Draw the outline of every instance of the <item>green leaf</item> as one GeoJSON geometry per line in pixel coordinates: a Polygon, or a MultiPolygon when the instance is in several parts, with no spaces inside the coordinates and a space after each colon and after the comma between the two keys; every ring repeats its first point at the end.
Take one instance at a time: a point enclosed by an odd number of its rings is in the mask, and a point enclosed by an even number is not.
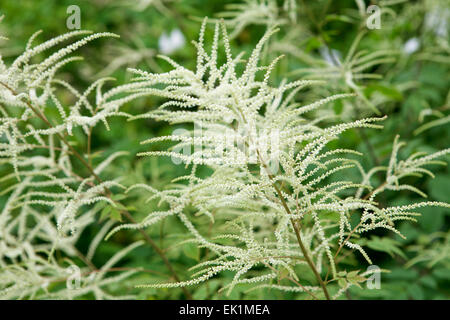
{"type": "Polygon", "coordinates": [[[436,289],[438,285],[436,280],[431,276],[429,275],[424,275],[426,276],[422,276],[419,281],[426,286],[432,289],[436,289]]]}
{"type": "Polygon", "coordinates": [[[196,260],[194,261],[199,261],[200,259],[200,251],[198,247],[195,243],[187,243],[183,245],[183,251],[186,256],[190,258],[196,260]]]}
{"type": "Polygon", "coordinates": [[[116,195],[112,195],[111,198],[116,201],[120,201],[126,198],[126,195],[122,194],[114,194],[116,195]]]}
{"type": "Polygon", "coordinates": [[[412,269],[406,269],[402,267],[397,267],[393,269],[392,269],[390,273],[386,273],[384,276],[385,278],[395,280],[412,281],[418,278],[419,276],[418,272],[416,270],[412,269]]]}
{"type": "Polygon", "coordinates": [[[445,209],[434,207],[426,207],[420,209],[421,216],[417,217],[418,222],[421,228],[428,233],[436,232],[443,226],[444,222],[444,213],[445,209]]]}
{"type": "Polygon", "coordinates": [[[347,272],[345,271],[341,271],[336,274],[340,277],[345,277],[347,274],[347,272]]]}
{"type": "Polygon", "coordinates": [[[408,292],[411,296],[414,299],[419,300],[423,300],[424,298],[424,293],[422,289],[419,285],[414,283],[408,287],[408,292]]]}
{"type": "Polygon", "coordinates": [[[310,38],[306,44],[306,51],[309,52],[316,49],[320,48],[322,46],[322,42],[316,37],[312,37],[311,40],[310,38]]]}
{"type": "Polygon", "coordinates": [[[348,272],[347,277],[348,278],[353,278],[357,276],[359,272],[359,270],[355,270],[355,271],[348,272]]]}
{"type": "Polygon", "coordinates": [[[335,101],[333,106],[334,112],[335,110],[336,115],[340,115],[342,113],[343,107],[343,102],[339,99],[335,101]]]}
{"type": "Polygon", "coordinates": [[[127,211],[127,206],[126,208],[123,204],[119,203],[116,203],[116,206],[118,210],[127,211]]]}
{"type": "Polygon", "coordinates": [[[364,90],[365,95],[369,97],[369,99],[374,92],[379,92],[383,95],[393,100],[398,101],[402,100],[404,98],[403,97],[402,93],[395,88],[391,86],[391,87],[390,87],[377,84],[369,86],[364,90]]]}
{"type": "Polygon", "coordinates": [[[450,181],[450,176],[446,175],[441,175],[439,176],[434,177],[436,178],[430,180],[428,185],[429,187],[429,194],[434,198],[439,201],[443,201],[445,202],[449,201],[450,195],[449,197],[450,181]]]}
{"type": "Polygon", "coordinates": [[[113,208],[111,210],[110,217],[113,221],[114,220],[121,222],[122,221],[122,217],[120,212],[117,208],[113,208]]]}
{"type": "Polygon", "coordinates": [[[316,284],[317,282],[317,280],[313,272],[309,266],[304,264],[300,264],[296,266],[295,269],[296,274],[302,275],[302,278],[311,283],[312,284],[316,284]]]}
{"type": "Polygon", "coordinates": [[[396,254],[406,259],[407,258],[406,256],[398,246],[399,246],[399,242],[387,237],[381,238],[377,236],[372,236],[370,240],[368,241],[367,242],[367,246],[373,250],[389,253],[388,254],[392,257],[396,254]]]}
{"type": "Polygon", "coordinates": [[[99,211],[103,209],[108,203],[105,201],[100,201],[96,203],[93,208],[94,211],[99,211]]]}
{"type": "Polygon", "coordinates": [[[109,217],[109,213],[110,213],[112,209],[113,208],[109,205],[104,208],[103,209],[100,216],[100,220],[101,220],[105,219],[109,217]]]}
{"type": "Polygon", "coordinates": [[[433,270],[432,274],[437,278],[443,280],[450,280],[450,272],[445,268],[439,268],[441,269],[437,269],[433,270]]]}
{"type": "Polygon", "coordinates": [[[349,17],[345,15],[331,14],[330,14],[325,17],[326,22],[327,21],[339,21],[349,23],[354,23],[354,20],[353,20],[349,17]]]}
{"type": "Polygon", "coordinates": [[[347,283],[346,279],[342,278],[341,277],[338,281],[338,285],[342,288],[346,286],[347,284],[347,283]]]}

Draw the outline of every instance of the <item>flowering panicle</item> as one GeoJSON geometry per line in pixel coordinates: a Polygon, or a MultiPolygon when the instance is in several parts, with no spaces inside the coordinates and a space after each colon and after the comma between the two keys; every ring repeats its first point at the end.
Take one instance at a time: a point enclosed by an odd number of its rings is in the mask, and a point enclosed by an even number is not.
{"type": "MultiPolygon", "coordinates": [[[[179,287],[199,284],[226,270],[235,272],[234,278],[224,289],[229,293],[237,284],[269,282],[261,285],[281,290],[311,292],[321,290],[321,278],[316,287],[289,287],[270,284],[273,278],[282,278],[284,271],[294,283],[299,281],[294,269],[299,265],[305,265],[321,272],[327,265],[333,278],[337,277],[336,255],[343,247],[359,251],[370,263],[371,261],[361,245],[355,240],[361,233],[378,228],[383,228],[399,233],[394,224],[400,220],[412,220],[416,213],[410,211],[424,205],[448,206],[447,204],[431,202],[401,207],[382,208],[375,200],[376,195],[385,189],[416,191],[414,187],[405,187],[395,184],[394,180],[416,172],[426,172],[421,167],[448,151],[425,157],[412,157],[407,162],[396,163],[396,154],[399,147],[396,141],[388,174],[389,183],[374,190],[369,178],[378,168],[366,174],[357,160],[346,158],[345,154],[362,155],[356,151],[342,149],[328,150],[327,145],[345,131],[355,128],[382,128],[377,123],[385,118],[368,118],[326,127],[319,126],[320,121],[308,120],[307,114],[334,100],[350,98],[355,94],[338,94],[304,105],[296,102],[296,97],[306,86],[320,86],[324,81],[304,80],[290,82],[284,81],[276,87],[270,85],[270,74],[280,57],[267,66],[260,66],[261,49],[277,29],[269,29],[246,60],[242,72],[238,72],[237,65],[242,63],[243,54],[232,56],[225,24],[216,23],[211,50],[208,54],[204,44],[206,18],[201,28],[197,49],[197,66],[195,71],[188,70],[169,58],[163,58],[173,66],[173,70],[165,73],[155,74],[133,69],[136,77],[132,83],[122,88],[137,96],[146,95],[158,96],[168,99],[157,109],[131,118],[150,118],[175,124],[187,124],[193,130],[184,130],[176,134],[148,139],[143,144],[171,141],[175,144],[167,151],[141,152],[140,156],[169,156],[190,166],[190,174],[174,180],[170,188],[160,191],[144,184],[133,185],[128,192],[141,188],[149,193],[149,200],[158,199],[160,205],[170,209],[152,212],[139,223],[121,225],[112,230],[109,236],[122,229],[145,228],[171,216],[177,216],[192,236],[191,242],[210,250],[216,256],[198,264],[192,279],[176,283],[148,284],[140,287],[179,287]],[[204,234],[193,221],[192,211],[206,217],[223,232],[213,237],[204,234]],[[362,181],[343,181],[333,182],[329,180],[336,172],[359,169],[363,175],[362,181]],[[210,167],[214,172],[205,178],[197,174],[197,168],[203,165],[210,167]],[[218,64],[220,34],[226,60],[222,65],[218,64]],[[268,274],[253,276],[252,271],[260,267],[270,269],[268,274]],[[362,214],[356,229],[349,218],[357,212],[362,214]],[[370,192],[368,197],[362,198],[364,190],[370,192]]],[[[358,72],[380,61],[386,53],[364,56],[356,55],[352,52],[347,60],[349,65],[359,65],[358,72]]]]}

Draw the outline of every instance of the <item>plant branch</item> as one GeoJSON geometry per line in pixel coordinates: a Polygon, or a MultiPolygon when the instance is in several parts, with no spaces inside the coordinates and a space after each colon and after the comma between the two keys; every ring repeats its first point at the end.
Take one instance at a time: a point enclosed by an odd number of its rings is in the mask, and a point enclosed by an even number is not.
{"type": "MultiPolygon", "coordinates": [[[[307,263],[312,270],[316,278],[320,285],[327,300],[331,300],[326,285],[322,279],[316,268],[312,259],[309,254],[308,250],[305,246],[301,238],[300,229],[292,217],[290,220],[296,235],[297,241],[299,245],[303,255],[307,263]]],[[[273,181],[272,185],[276,191],[279,198],[283,207],[288,214],[293,215],[287,204],[280,190],[277,185],[273,181]]],[[[273,176],[270,173],[267,166],[261,157],[258,150],[257,153],[261,163],[265,169],[270,179],[273,180],[273,176]]]]}
{"type": "MultiPolygon", "coordinates": [[[[153,248],[162,259],[164,263],[172,275],[176,282],[180,282],[180,280],[174,269],[162,250],[157,245],[141,228],[139,231],[144,238],[147,243],[153,248]]],[[[97,175],[92,167],[71,145],[64,136],[57,132],[56,134],[61,141],[68,147],[71,152],[88,170],[91,175],[96,179],[98,183],[103,183],[102,179],[97,175]]],[[[54,128],[50,122],[45,115],[32,106],[31,103],[25,100],[25,102],[30,109],[34,112],[36,116],[40,119],[50,128],[54,128]]],[[[129,212],[125,210],[120,211],[131,223],[136,224],[136,222],[129,212]]],[[[104,187],[106,196],[112,200],[113,202],[118,203],[117,201],[111,198],[112,192],[108,187],[104,187]]],[[[186,295],[187,299],[192,300],[192,296],[188,290],[184,287],[180,289],[182,289],[184,294],[186,295]]],[[[4,83],[0,81],[0,84],[9,90],[15,95],[18,95],[11,87],[4,83]]]]}

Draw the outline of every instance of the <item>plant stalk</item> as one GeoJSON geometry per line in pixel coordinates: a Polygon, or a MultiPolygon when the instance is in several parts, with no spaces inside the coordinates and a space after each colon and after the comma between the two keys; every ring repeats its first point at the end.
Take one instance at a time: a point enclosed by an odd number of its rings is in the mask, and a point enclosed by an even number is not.
{"type": "MultiPolygon", "coordinates": [[[[140,228],[139,231],[144,238],[147,243],[153,248],[162,259],[172,276],[177,282],[181,282],[178,276],[161,248],[159,248],[155,242],[140,228]]],[[[87,168],[89,172],[99,183],[103,182],[101,178],[97,175],[91,165],[73,148],[63,135],[56,133],[58,137],[69,149],[76,158],[87,168]]],[[[53,126],[50,122],[45,115],[40,112],[35,108],[28,101],[24,101],[27,105],[39,119],[41,119],[49,128],[53,128],[53,126]]],[[[129,212],[125,210],[120,211],[131,223],[136,224],[136,222],[129,212]]],[[[187,299],[192,300],[193,298],[189,291],[186,288],[182,287],[182,292],[186,295],[187,299]]],[[[9,90],[15,95],[17,95],[14,89],[13,89],[6,84],[0,81],[0,84],[9,90]]],[[[108,187],[105,187],[105,193],[110,199],[112,193],[108,187]]],[[[112,199],[111,200],[116,203],[118,202],[112,199]]]]}

